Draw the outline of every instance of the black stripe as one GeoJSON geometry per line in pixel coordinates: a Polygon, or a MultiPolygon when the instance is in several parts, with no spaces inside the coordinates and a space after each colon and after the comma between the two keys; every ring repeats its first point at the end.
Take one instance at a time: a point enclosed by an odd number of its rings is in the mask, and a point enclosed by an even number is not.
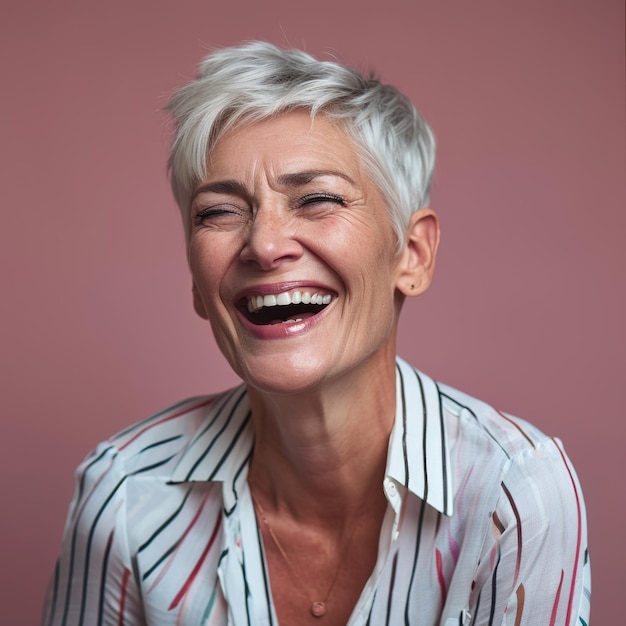
{"type": "Polygon", "coordinates": [[[422,447],[423,472],[424,474],[424,491],[423,500],[427,502],[429,490],[429,488],[427,458],[427,429],[428,419],[425,395],[423,385],[421,378],[416,370],[413,371],[419,384],[422,404],[423,420],[422,447]]]}
{"type": "Polygon", "coordinates": [[[128,475],[134,476],[157,468],[166,464],[174,458],[178,454],[176,453],[162,460],[134,471],[128,475]]]}
{"type": "MultiPolygon", "coordinates": [[[[125,481],[127,477],[125,475],[117,484],[113,490],[106,499],[95,517],[88,536],[87,547],[85,554],[85,566],[83,576],[83,583],[79,624],[81,626],[84,622],[85,609],[89,575],[89,564],[91,553],[91,549],[96,527],[98,522],[104,511],[118,490],[125,481]]],[[[68,597],[69,595],[69,587],[68,589],[68,597]]]]}
{"type": "Polygon", "coordinates": [[[439,410],[440,435],[441,439],[441,454],[442,468],[443,490],[444,509],[443,512],[445,515],[449,515],[448,502],[448,473],[445,450],[446,452],[445,440],[445,429],[442,399],[442,394],[438,384],[435,381],[435,386],[438,392],[439,410]]]}
{"type": "MultiPolygon", "coordinates": [[[[80,497],[76,502],[75,516],[72,520],[73,527],[69,559],[69,564],[67,580],[72,582],[74,571],[74,563],[76,556],[76,546],[78,535],[78,516],[81,510],[82,500],[82,493],[80,497]]],[[[93,461],[84,469],[81,478],[81,482],[80,491],[83,492],[85,477],[88,469],[92,468],[95,463],[103,458],[103,456],[113,448],[113,446],[109,446],[93,461]]],[[[66,624],[69,609],[72,587],[71,582],[67,586],[66,591],[64,608],[62,620],[62,624],[66,624]]],[[[121,483],[118,483],[114,491],[110,494],[109,498],[113,495],[121,483]]],[[[106,470],[102,476],[111,470],[112,464],[106,470]]],[[[112,462],[118,454],[115,452],[111,459],[112,462]]]]}
{"type": "MultiPolygon", "coordinates": [[[[86,475],[90,469],[106,455],[110,450],[114,449],[114,445],[109,445],[92,461],[87,465],[86,465],[82,471],[78,490],[76,500],[77,504],[81,502],[84,491],[84,487],[86,478],[86,475]]],[[[77,505],[75,512],[77,513],[80,507],[77,505]]],[[[117,450],[113,456],[113,457],[114,458],[117,454],[117,450]]]]}
{"type": "Polygon", "coordinates": [[[230,443],[226,449],[220,460],[215,466],[211,474],[208,479],[209,481],[212,480],[223,464],[227,459],[241,436],[241,435],[246,429],[251,417],[251,413],[249,412],[237,431],[234,436],[230,443]]]}
{"type": "Polygon", "coordinates": [[[397,569],[398,553],[396,552],[393,559],[390,582],[389,591],[388,589],[387,608],[386,620],[385,622],[386,626],[390,626],[391,622],[392,600],[396,574],[397,569]]]}
{"type": "Polygon", "coordinates": [[[478,423],[483,431],[491,438],[502,451],[506,456],[509,460],[511,457],[509,454],[499,441],[485,426],[478,418],[474,411],[468,406],[461,403],[454,398],[450,396],[444,392],[440,392],[440,395],[447,398],[458,406],[468,411],[474,418],[478,423]]]}
{"type": "Polygon", "coordinates": [[[222,560],[227,556],[229,552],[229,548],[225,548],[220,554],[218,561],[218,568],[221,567],[222,560]]]}
{"type": "Polygon", "coordinates": [[[377,588],[374,592],[372,602],[368,616],[367,621],[365,626],[371,626],[371,621],[375,603],[376,603],[377,595],[377,588]]]}
{"type": "MultiPolygon", "coordinates": [[[[228,417],[202,454],[198,457],[185,478],[189,481],[194,472],[201,463],[204,460],[225,430],[227,429],[235,413],[237,408],[242,400],[246,395],[245,389],[244,389],[232,408],[228,417]]],[[[216,421],[221,416],[226,404],[226,402],[219,410],[209,425],[205,429],[203,433],[207,431],[216,421]]],[[[241,391],[239,388],[234,391],[241,391]]]]}
{"type": "Polygon", "coordinates": [[[250,626],[252,626],[252,622],[250,612],[250,608],[249,604],[252,598],[251,597],[250,588],[247,579],[246,575],[245,560],[245,556],[243,550],[241,552],[242,556],[241,569],[244,585],[245,595],[245,604],[247,623],[250,626]]]}
{"type": "Polygon", "coordinates": [[[211,406],[211,410],[216,412],[215,414],[209,423],[205,425],[203,429],[194,434],[194,438],[190,445],[192,445],[211,429],[213,425],[222,413],[224,409],[230,401],[241,388],[237,387],[227,391],[219,396],[214,406],[211,406]]]}
{"type": "Polygon", "coordinates": [[[142,577],[142,580],[146,580],[161,563],[170,555],[171,555],[181,542],[183,537],[179,537],[153,564],[151,567],[146,570],[142,577]]]}
{"type": "Polygon", "coordinates": [[[183,434],[179,434],[157,442],[151,444],[141,449],[137,454],[140,454],[154,448],[176,440],[181,438],[183,434]]]}
{"type": "Polygon", "coordinates": [[[501,558],[500,546],[498,544],[497,557],[496,563],[493,570],[492,579],[491,604],[490,611],[490,615],[489,619],[488,626],[493,626],[493,622],[495,614],[495,610],[497,591],[497,573],[499,565],[501,558]]]}
{"type": "Polygon", "coordinates": [[[474,611],[474,615],[472,621],[474,623],[478,616],[481,601],[482,593],[482,589],[481,589],[478,594],[474,611]]]}
{"type": "MultiPolygon", "coordinates": [[[[182,542],[187,526],[181,527],[182,533],[170,547],[146,570],[141,578],[144,582],[163,561],[169,557],[182,542]]],[[[178,508],[155,532],[146,543],[145,543],[138,549],[138,553],[142,551],[155,537],[167,527],[182,510],[189,496],[193,489],[189,488],[183,500],[178,508]]],[[[220,514],[218,509],[215,523],[213,527],[214,531],[219,525],[221,521],[219,517],[220,514]]],[[[202,502],[200,508],[195,511],[194,516],[199,514],[203,507],[202,502]]]]}
{"type": "Polygon", "coordinates": [[[421,539],[426,508],[426,504],[425,500],[420,500],[420,512],[416,538],[416,545],[413,566],[410,578],[407,596],[407,601],[405,607],[405,625],[410,626],[410,599],[413,589],[421,543],[421,539]]]}
{"type": "Polygon", "coordinates": [[[257,525],[257,531],[258,549],[261,556],[261,565],[263,573],[263,580],[266,599],[266,604],[268,608],[268,616],[270,625],[274,624],[273,623],[271,607],[271,596],[268,573],[266,567],[266,561],[263,557],[263,547],[262,538],[258,524],[257,525]]]}
{"type": "Polygon", "coordinates": [[[106,588],[106,578],[110,553],[114,535],[115,529],[113,529],[110,534],[105,549],[102,567],[99,599],[98,612],[98,626],[102,626],[103,622],[104,607],[106,588]]]}
{"type": "Polygon", "coordinates": [[[114,439],[125,437],[136,430],[140,430],[152,421],[156,421],[160,418],[168,413],[173,412],[186,404],[192,404],[202,399],[210,397],[208,396],[196,396],[198,397],[187,398],[152,415],[140,421],[133,424],[127,428],[119,432],[115,435],[114,439]]]}
{"type": "Polygon", "coordinates": [[[402,403],[402,427],[403,425],[402,444],[403,456],[405,473],[404,486],[408,488],[409,478],[409,467],[407,449],[406,441],[407,439],[407,425],[406,402],[402,372],[397,364],[397,368],[400,385],[400,395],[402,403]]]}
{"type": "MultiPolygon", "coordinates": [[[[238,494],[236,486],[239,478],[248,465],[253,453],[253,448],[252,448],[241,464],[234,476],[232,483],[232,490],[236,500],[238,500],[238,494]]],[[[223,511],[228,518],[230,516],[236,507],[236,501],[235,503],[230,511],[223,511]]]]}
{"type": "Polygon", "coordinates": [[[149,539],[140,546],[137,551],[139,553],[143,551],[167,526],[173,522],[175,518],[179,515],[183,508],[188,498],[192,491],[191,487],[185,494],[184,497],[179,506],[170,517],[163,522],[154,532],[149,538],[149,539]]]}

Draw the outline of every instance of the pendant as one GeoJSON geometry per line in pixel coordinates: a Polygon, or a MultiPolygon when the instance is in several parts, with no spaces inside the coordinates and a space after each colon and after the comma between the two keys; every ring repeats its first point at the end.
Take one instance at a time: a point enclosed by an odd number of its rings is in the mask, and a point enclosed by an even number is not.
{"type": "Polygon", "coordinates": [[[324,602],[318,601],[312,603],[311,610],[311,612],[314,617],[321,617],[325,614],[326,610],[326,608],[324,602]]]}

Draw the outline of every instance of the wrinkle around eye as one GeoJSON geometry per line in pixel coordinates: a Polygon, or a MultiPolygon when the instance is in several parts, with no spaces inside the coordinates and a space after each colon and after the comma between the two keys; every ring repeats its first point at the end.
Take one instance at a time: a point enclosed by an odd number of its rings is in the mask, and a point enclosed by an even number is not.
{"type": "Polygon", "coordinates": [[[292,209],[296,210],[296,215],[306,219],[317,219],[334,215],[340,210],[350,206],[344,197],[337,194],[322,192],[316,192],[300,196],[291,203],[292,209]]]}
{"type": "Polygon", "coordinates": [[[298,200],[298,206],[303,207],[316,204],[329,203],[337,204],[341,206],[346,206],[347,202],[343,196],[336,194],[324,192],[316,192],[314,193],[310,193],[303,196],[298,200]]]}
{"type": "Polygon", "coordinates": [[[194,224],[198,226],[236,223],[240,223],[248,219],[248,211],[234,204],[226,203],[222,203],[200,208],[194,211],[193,220],[194,224]]]}

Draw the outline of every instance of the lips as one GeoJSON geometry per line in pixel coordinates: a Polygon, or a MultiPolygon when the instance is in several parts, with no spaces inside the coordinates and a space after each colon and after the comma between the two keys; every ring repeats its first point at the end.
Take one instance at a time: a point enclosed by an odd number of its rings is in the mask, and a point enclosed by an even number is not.
{"type": "Polygon", "coordinates": [[[263,326],[279,324],[294,324],[315,316],[327,307],[336,296],[325,288],[306,288],[284,289],[269,292],[265,289],[256,292],[247,293],[237,300],[236,306],[240,313],[252,324],[256,326],[263,326]]]}

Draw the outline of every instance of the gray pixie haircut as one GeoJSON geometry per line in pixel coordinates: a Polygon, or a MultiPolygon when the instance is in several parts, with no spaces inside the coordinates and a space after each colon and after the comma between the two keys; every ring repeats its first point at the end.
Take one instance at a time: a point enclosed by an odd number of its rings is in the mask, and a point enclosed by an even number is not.
{"type": "Polygon", "coordinates": [[[200,64],[198,77],[174,93],[166,107],[174,121],[174,133],[169,162],[170,177],[174,196],[182,212],[187,234],[189,230],[189,208],[194,189],[207,175],[207,158],[224,133],[235,126],[265,119],[294,110],[309,110],[313,118],[319,112],[338,122],[354,142],[365,171],[387,202],[391,222],[401,244],[404,240],[411,213],[427,205],[434,164],[435,144],[432,132],[409,99],[395,88],[335,62],[319,61],[301,50],[284,50],[265,42],[252,42],[241,46],[219,49],[211,54],[200,64]]]}

